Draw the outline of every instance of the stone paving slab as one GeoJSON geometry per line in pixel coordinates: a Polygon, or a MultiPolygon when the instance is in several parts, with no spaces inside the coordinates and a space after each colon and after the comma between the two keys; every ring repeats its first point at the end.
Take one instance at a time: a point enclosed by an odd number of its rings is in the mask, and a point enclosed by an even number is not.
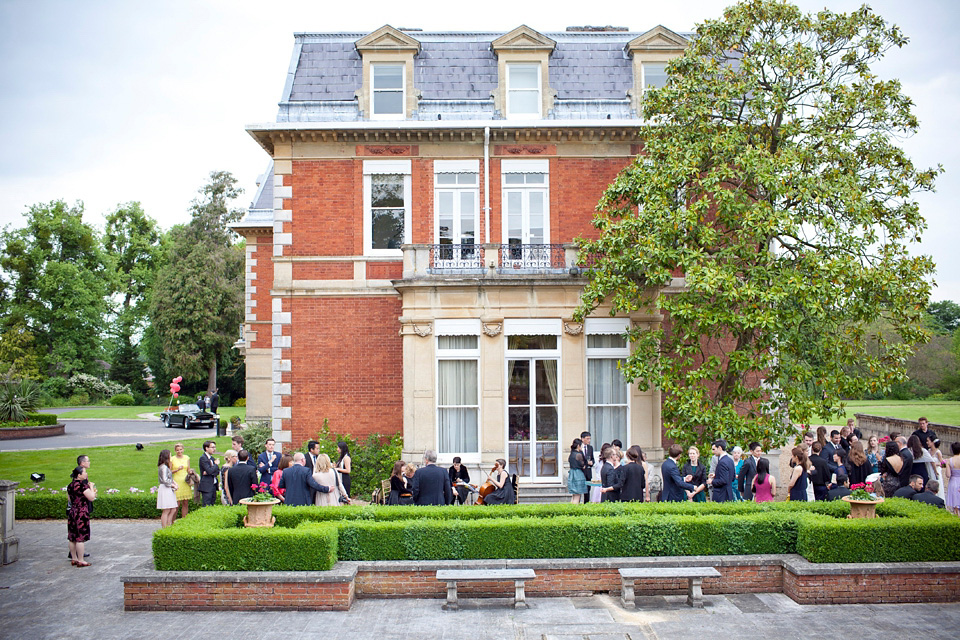
{"type": "Polygon", "coordinates": [[[641,597],[646,605],[636,610],[625,610],[609,595],[560,598],[528,598],[531,609],[517,611],[507,606],[511,598],[461,600],[460,612],[442,611],[443,599],[361,599],[347,612],[124,612],[121,577],[150,561],[151,534],[159,526],[157,521],[93,521],[91,542],[87,545],[93,567],[73,568],[66,557],[66,528],[64,522],[17,522],[16,533],[20,538],[20,561],[0,569],[0,640],[75,639],[79,638],[159,640],[223,637],[255,637],[259,640],[323,639],[334,636],[360,640],[386,640],[395,638],[469,640],[606,640],[738,638],[748,629],[758,630],[754,637],[764,640],[834,638],[856,628],[857,640],[890,640],[890,621],[896,621],[897,638],[956,639],[960,621],[960,604],[872,605],[799,605],[783,594],[707,595],[703,611],[685,606],[685,595],[641,597]]]}

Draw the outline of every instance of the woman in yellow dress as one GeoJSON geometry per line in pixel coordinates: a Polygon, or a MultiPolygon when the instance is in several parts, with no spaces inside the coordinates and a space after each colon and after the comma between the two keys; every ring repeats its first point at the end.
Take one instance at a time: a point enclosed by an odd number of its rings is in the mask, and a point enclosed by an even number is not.
{"type": "Polygon", "coordinates": [[[171,459],[171,468],[173,472],[173,478],[178,487],[176,491],[176,498],[181,512],[179,517],[184,517],[188,514],[189,502],[193,495],[193,487],[186,482],[186,475],[191,472],[189,456],[184,454],[184,445],[178,442],[175,446],[175,454],[171,459]]]}

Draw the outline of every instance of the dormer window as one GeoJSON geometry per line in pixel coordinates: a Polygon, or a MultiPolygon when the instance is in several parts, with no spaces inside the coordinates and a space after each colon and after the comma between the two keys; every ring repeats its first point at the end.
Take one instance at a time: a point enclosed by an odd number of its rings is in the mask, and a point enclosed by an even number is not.
{"type": "Polygon", "coordinates": [[[541,64],[507,64],[507,114],[509,118],[541,118],[541,64]]]}
{"type": "Polygon", "coordinates": [[[629,94],[631,98],[631,107],[639,113],[642,112],[642,99],[644,91],[665,86],[667,81],[666,67],[668,62],[683,55],[689,41],[684,37],[662,26],[658,26],[626,43],[625,51],[632,59],[634,82],[629,94]]]}
{"type": "Polygon", "coordinates": [[[372,117],[388,119],[402,119],[404,115],[404,104],[405,70],[403,64],[381,63],[375,63],[371,65],[372,76],[371,91],[372,117]]]}

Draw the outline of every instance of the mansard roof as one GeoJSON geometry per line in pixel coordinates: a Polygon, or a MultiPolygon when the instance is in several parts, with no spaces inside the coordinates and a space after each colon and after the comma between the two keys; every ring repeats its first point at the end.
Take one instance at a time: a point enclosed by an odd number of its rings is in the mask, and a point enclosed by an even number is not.
{"type": "Polygon", "coordinates": [[[560,100],[623,99],[633,83],[629,44],[656,47],[668,43],[674,49],[692,34],[677,34],[661,26],[646,32],[617,31],[540,33],[523,26],[508,32],[449,32],[403,31],[386,26],[372,33],[295,33],[295,45],[288,78],[281,104],[353,101],[362,86],[362,60],[358,46],[388,39],[407,49],[419,44],[419,52],[414,57],[414,85],[425,100],[487,100],[498,85],[496,48],[511,50],[534,49],[549,50],[554,43],[549,59],[550,84],[560,100]]]}

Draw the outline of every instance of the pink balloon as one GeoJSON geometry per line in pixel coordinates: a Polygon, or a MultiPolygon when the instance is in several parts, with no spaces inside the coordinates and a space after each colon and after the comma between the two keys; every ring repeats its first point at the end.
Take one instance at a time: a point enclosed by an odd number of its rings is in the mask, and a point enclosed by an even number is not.
{"type": "Polygon", "coordinates": [[[181,388],[179,384],[174,383],[174,384],[171,385],[171,388],[174,392],[178,392],[181,388]]]}
{"type": "Polygon", "coordinates": [[[174,379],[175,384],[176,383],[178,383],[182,381],[182,376],[179,376],[174,379]]]}
{"type": "Polygon", "coordinates": [[[177,398],[179,394],[175,392],[173,395],[176,399],[177,398]]]}

